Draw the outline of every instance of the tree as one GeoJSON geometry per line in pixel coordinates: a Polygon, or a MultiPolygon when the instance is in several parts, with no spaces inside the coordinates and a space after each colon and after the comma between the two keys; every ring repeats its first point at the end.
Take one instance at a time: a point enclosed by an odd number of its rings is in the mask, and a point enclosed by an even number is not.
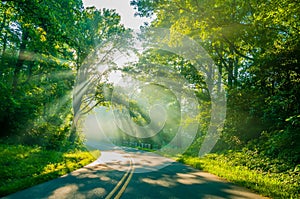
{"type": "MultiPolygon", "coordinates": [[[[228,143],[230,147],[241,147],[253,139],[262,138],[262,132],[267,132],[271,135],[268,139],[273,140],[277,147],[268,151],[275,151],[278,156],[280,147],[292,151],[287,140],[293,139],[298,136],[292,129],[298,129],[299,101],[294,97],[298,94],[299,64],[299,14],[300,6],[295,2],[290,0],[280,1],[262,1],[264,2],[232,0],[221,1],[217,0],[211,1],[206,0],[194,1],[177,0],[173,1],[162,0],[154,1],[134,0],[130,2],[136,9],[138,15],[147,16],[155,14],[156,18],[152,26],[170,28],[174,33],[179,32],[192,38],[200,43],[208,52],[218,66],[227,87],[228,99],[228,111],[223,140],[228,143]],[[290,120],[294,122],[292,128],[290,120]]],[[[293,157],[299,158],[299,152],[295,152],[293,157]]]]}
{"type": "MultiPolygon", "coordinates": [[[[72,34],[68,38],[69,43],[75,51],[77,76],[75,88],[73,94],[73,111],[74,117],[70,139],[72,143],[77,138],[76,127],[79,119],[81,115],[86,113],[93,109],[95,106],[104,101],[103,94],[103,86],[105,79],[105,74],[99,73],[99,65],[110,64],[106,62],[106,56],[110,56],[116,50],[122,46],[116,37],[121,37],[126,29],[120,23],[120,16],[112,10],[103,9],[102,11],[97,10],[94,6],[83,11],[78,22],[72,30],[72,34]],[[93,105],[92,103],[97,103],[93,105]]],[[[127,42],[123,41],[124,45],[127,42]]]]}
{"type": "MultiPolygon", "coordinates": [[[[0,71],[1,79],[0,84],[2,93],[0,97],[3,102],[0,107],[0,122],[3,129],[1,136],[21,136],[26,142],[47,145],[54,145],[53,139],[61,141],[70,136],[68,131],[72,118],[72,103],[70,94],[74,86],[76,75],[80,76],[83,70],[79,71],[86,57],[90,53],[98,46],[103,45],[109,37],[124,31],[124,27],[119,24],[121,18],[113,11],[105,9],[102,11],[91,8],[84,9],[80,0],[64,1],[45,1],[27,0],[25,1],[2,1],[0,5],[1,11],[0,17],[1,19],[0,50],[1,62],[0,71]]],[[[77,110],[73,106],[75,114],[77,110]]]]}

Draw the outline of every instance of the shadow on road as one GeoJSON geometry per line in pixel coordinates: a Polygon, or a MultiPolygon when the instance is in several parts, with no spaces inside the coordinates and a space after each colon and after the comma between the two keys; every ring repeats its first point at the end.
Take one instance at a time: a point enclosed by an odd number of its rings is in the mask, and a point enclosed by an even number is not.
{"type": "Polygon", "coordinates": [[[221,179],[213,175],[193,168],[183,164],[156,154],[127,148],[119,148],[111,149],[102,149],[100,158],[93,163],[83,168],[62,177],[30,188],[5,197],[5,198],[10,199],[28,198],[32,199],[37,198],[79,198],[104,198],[120,184],[121,179],[131,170],[133,175],[127,178],[129,182],[124,188],[126,192],[122,192],[121,199],[133,199],[138,198],[149,199],[153,198],[157,199],[164,198],[219,198],[230,199],[239,198],[258,199],[263,197],[253,193],[246,189],[236,186],[221,179]]]}
{"type": "Polygon", "coordinates": [[[249,192],[249,190],[239,187],[220,179],[213,175],[208,173],[197,170],[187,166],[180,163],[175,162],[170,165],[158,171],[149,173],[142,173],[136,174],[133,178],[126,191],[123,198],[145,198],[143,199],[150,198],[223,198],[227,199],[240,198],[247,198],[251,199],[256,198],[264,198],[256,194],[249,192]]]}

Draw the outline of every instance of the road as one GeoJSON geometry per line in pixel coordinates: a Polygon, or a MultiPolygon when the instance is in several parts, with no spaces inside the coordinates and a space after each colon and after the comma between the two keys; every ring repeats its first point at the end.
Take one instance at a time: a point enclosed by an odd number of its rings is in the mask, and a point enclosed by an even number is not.
{"type": "Polygon", "coordinates": [[[128,148],[124,148],[107,146],[97,146],[101,151],[101,157],[91,164],[62,177],[41,184],[5,197],[5,199],[40,199],[44,198],[57,199],[64,199],[74,198],[78,199],[93,198],[97,198],[148,199],[173,198],[171,199],[184,198],[190,198],[219,199],[223,198],[228,199],[240,198],[249,199],[259,199],[263,197],[253,193],[248,190],[229,183],[211,174],[198,170],[164,157],[151,153],[128,148]]]}

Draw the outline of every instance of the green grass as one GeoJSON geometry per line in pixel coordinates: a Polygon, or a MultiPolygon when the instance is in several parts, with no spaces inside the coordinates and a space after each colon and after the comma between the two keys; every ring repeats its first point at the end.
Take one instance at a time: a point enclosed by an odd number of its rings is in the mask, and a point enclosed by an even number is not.
{"type": "MultiPolygon", "coordinates": [[[[300,198],[300,180],[298,166],[293,170],[288,170],[284,172],[280,171],[275,172],[269,169],[266,171],[260,167],[251,167],[251,162],[251,158],[246,155],[242,153],[233,153],[229,155],[223,154],[210,154],[202,158],[186,156],[179,157],[178,161],[185,163],[194,167],[211,173],[221,177],[229,181],[234,183],[248,188],[264,196],[275,198],[300,198]],[[242,163],[244,162],[250,163],[249,165],[242,163]]],[[[267,160],[263,166],[269,165],[273,165],[273,167],[279,167],[278,164],[274,166],[270,160],[267,160]]],[[[260,163],[265,161],[260,159],[260,163]]],[[[255,161],[259,161],[257,157],[255,161]]]]}
{"type": "Polygon", "coordinates": [[[61,176],[86,165],[94,161],[96,157],[100,155],[100,152],[96,150],[92,152],[83,151],[63,152],[44,150],[40,147],[33,147],[21,145],[14,145],[0,144],[0,192],[0,197],[32,186],[61,176]]]}

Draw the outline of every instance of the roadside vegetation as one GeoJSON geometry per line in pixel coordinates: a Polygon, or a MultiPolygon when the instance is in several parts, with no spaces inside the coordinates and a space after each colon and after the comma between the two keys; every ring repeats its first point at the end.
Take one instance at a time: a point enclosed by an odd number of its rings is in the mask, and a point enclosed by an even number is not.
{"type": "Polygon", "coordinates": [[[155,65],[167,65],[182,75],[193,87],[198,98],[201,112],[198,118],[199,125],[198,134],[194,142],[184,155],[180,157],[179,161],[215,174],[235,183],[249,188],[263,195],[274,198],[299,198],[299,180],[300,146],[298,142],[300,138],[300,92],[300,64],[299,13],[300,5],[291,0],[275,1],[261,1],[258,5],[257,1],[216,0],[212,1],[202,0],[197,1],[189,0],[177,0],[172,3],[163,0],[151,1],[131,0],[139,16],[155,16],[152,26],[158,28],[168,28],[172,31],[177,32],[194,40],[206,50],[217,66],[219,71],[219,79],[224,83],[227,100],[224,127],[220,129],[220,138],[211,153],[201,158],[198,157],[199,151],[210,127],[210,120],[216,116],[211,115],[210,109],[212,96],[210,92],[202,74],[196,71],[197,62],[190,62],[175,56],[171,53],[154,51],[152,55],[145,58],[149,62],[155,65]]]}
{"type": "MultiPolygon", "coordinates": [[[[124,31],[124,27],[120,23],[120,16],[114,10],[98,10],[94,8],[84,8],[81,0],[51,0],[42,2],[36,0],[14,1],[1,1],[0,6],[0,119],[0,197],[49,180],[68,173],[93,161],[97,155],[92,155],[83,148],[83,137],[77,124],[82,112],[89,112],[81,108],[89,109],[88,104],[101,94],[89,96],[89,100],[84,99],[88,94],[87,90],[82,90],[80,95],[73,91],[76,84],[76,78],[81,68],[86,57],[94,48],[109,37],[124,31]]],[[[80,81],[88,81],[82,77],[80,81]]],[[[100,81],[101,78],[93,78],[100,81]]],[[[100,153],[96,151],[92,153],[100,153]]]]}
{"type": "MultiPolygon", "coordinates": [[[[115,52],[137,51],[131,45],[131,33],[120,23],[121,19],[116,11],[107,9],[99,10],[94,7],[84,8],[81,0],[50,0],[46,1],[30,0],[16,0],[0,2],[0,141],[0,167],[0,194],[4,195],[62,175],[91,162],[94,158],[86,152],[78,150],[82,148],[83,138],[80,125],[82,119],[97,106],[113,107],[120,111],[128,112],[130,119],[141,126],[149,124],[152,120],[151,115],[163,119],[158,108],[157,114],[148,114],[151,106],[157,104],[167,107],[164,111],[168,117],[160,131],[155,136],[144,138],[122,131],[120,141],[126,141],[151,144],[155,149],[167,146],[176,137],[175,142],[166,150],[177,151],[191,137],[189,129],[179,137],[175,135],[184,123],[196,122],[199,126],[196,137],[187,152],[179,160],[183,162],[218,175],[226,179],[254,190],[266,196],[277,198],[299,198],[300,128],[300,23],[299,16],[300,4],[292,0],[271,1],[265,0],[258,3],[257,0],[183,0],[165,1],[130,0],[131,4],[136,9],[136,15],[147,17],[153,16],[154,20],[149,26],[154,28],[170,30],[171,42],[160,40],[163,45],[181,44],[185,42],[180,35],[186,36],[202,47],[212,60],[217,70],[206,70],[207,64],[202,63],[202,53],[184,57],[169,51],[153,47],[138,55],[138,62],[117,68],[115,52]],[[132,88],[124,88],[124,92],[112,92],[119,84],[110,81],[108,77],[116,72],[149,86],[138,88],[134,99],[130,99],[127,95],[132,88]],[[219,128],[219,120],[211,127],[210,120],[219,114],[212,115],[213,99],[220,94],[226,95],[226,103],[220,103],[227,109],[223,128],[219,128]],[[210,127],[222,134],[211,154],[198,158],[199,149],[204,141],[210,127]],[[181,83],[178,87],[193,91],[198,103],[188,103],[183,95],[180,100],[172,92],[177,86],[171,82],[181,83]],[[189,118],[181,118],[183,112],[191,113],[197,106],[200,113],[189,118]],[[89,53],[96,55],[103,56],[90,60],[89,53]],[[107,66],[107,71],[99,70],[98,66],[107,66]],[[186,107],[183,111],[180,101],[185,101],[186,107]],[[157,85],[162,79],[167,85],[157,85]],[[182,77],[186,85],[179,81],[182,77]],[[209,81],[216,77],[216,82],[209,81]]],[[[113,122],[109,122],[109,130],[113,122]]]]}
{"type": "Polygon", "coordinates": [[[177,160],[188,165],[190,165],[195,168],[203,170],[216,175],[220,177],[236,184],[250,189],[264,196],[275,198],[300,198],[300,164],[294,167],[279,159],[271,159],[260,155],[255,151],[249,150],[245,148],[243,151],[229,151],[225,153],[216,154],[209,154],[201,158],[185,155],[178,158],[177,160]]]}
{"type": "Polygon", "coordinates": [[[94,161],[96,157],[100,155],[100,152],[96,150],[91,152],[79,150],[75,150],[67,152],[62,152],[51,150],[46,150],[38,146],[12,145],[4,144],[0,144],[0,168],[1,166],[0,174],[0,196],[4,196],[15,192],[50,180],[66,174],[84,166],[94,161]]]}

